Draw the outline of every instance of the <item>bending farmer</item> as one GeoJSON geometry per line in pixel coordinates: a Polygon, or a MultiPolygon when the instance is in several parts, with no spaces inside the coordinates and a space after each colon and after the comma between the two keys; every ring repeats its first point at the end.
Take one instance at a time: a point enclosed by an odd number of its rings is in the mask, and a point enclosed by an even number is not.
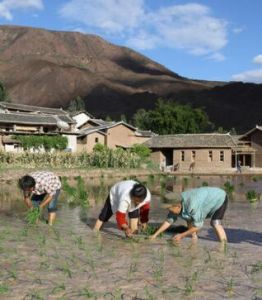
{"type": "Polygon", "coordinates": [[[48,220],[49,225],[53,225],[56,217],[57,206],[57,202],[61,187],[61,183],[58,176],[52,172],[38,171],[39,172],[34,172],[24,176],[19,179],[19,186],[23,191],[24,197],[24,201],[28,208],[38,207],[42,209],[46,206],[48,206],[49,217],[48,220]]]}
{"type": "Polygon", "coordinates": [[[213,187],[201,187],[186,191],[181,193],[177,203],[169,208],[169,212],[166,220],[151,238],[152,239],[156,238],[157,236],[168,228],[176,221],[178,216],[187,221],[188,226],[188,230],[180,234],[174,235],[174,240],[178,242],[186,236],[191,235],[193,239],[197,239],[197,233],[203,225],[206,218],[211,218],[211,225],[214,229],[220,242],[227,241],[227,237],[223,227],[222,228],[221,221],[224,216],[227,206],[228,200],[225,191],[219,188],[213,187]]]}
{"type": "Polygon", "coordinates": [[[116,214],[116,218],[119,229],[124,230],[127,237],[131,237],[134,232],[138,229],[139,217],[142,224],[142,228],[146,228],[148,220],[150,205],[151,195],[148,189],[143,185],[132,180],[126,180],[115,184],[111,189],[103,208],[95,225],[94,230],[100,230],[101,226],[110,219],[113,214],[116,214]],[[129,225],[126,220],[126,215],[127,213],[130,219],[129,225]]]}

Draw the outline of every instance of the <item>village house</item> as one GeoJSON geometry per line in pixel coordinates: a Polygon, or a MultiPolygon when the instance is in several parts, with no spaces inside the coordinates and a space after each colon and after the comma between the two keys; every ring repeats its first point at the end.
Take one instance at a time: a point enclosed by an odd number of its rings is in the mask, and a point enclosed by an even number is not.
{"type": "Polygon", "coordinates": [[[234,138],[229,134],[208,133],[210,134],[184,134],[168,135],[154,136],[143,144],[147,146],[152,150],[151,158],[157,164],[164,170],[168,170],[172,171],[179,170],[185,171],[206,169],[204,170],[223,170],[235,168],[240,154],[246,156],[245,166],[250,167],[255,167],[255,150],[249,145],[236,138],[234,138]]]}
{"type": "Polygon", "coordinates": [[[240,145],[241,143],[246,146],[247,150],[247,151],[243,151],[243,150],[238,152],[238,156],[240,161],[243,166],[251,165],[252,167],[256,167],[261,168],[262,166],[262,126],[255,125],[257,126],[238,138],[240,145]],[[253,152],[249,151],[248,152],[248,148],[253,150],[253,152]]]}
{"type": "MultiPolygon", "coordinates": [[[[109,148],[114,149],[118,147],[125,148],[129,148],[136,144],[142,144],[153,136],[156,135],[149,131],[143,131],[139,130],[135,127],[123,121],[115,122],[109,122],[99,119],[91,118],[87,116],[86,121],[80,124],[80,121],[77,126],[78,128],[78,132],[77,143],[78,151],[92,152],[94,146],[98,143],[105,145],[109,148]]],[[[72,117],[76,120],[76,116],[72,117]]],[[[82,115],[82,120],[84,119],[82,115]]]]}
{"type": "Polygon", "coordinates": [[[68,141],[68,148],[71,151],[76,151],[77,149],[75,122],[64,110],[60,109],[49,108],[5,102],[0,102],[0,150],[18,152],[23,150],[19,142],[13,138],[17,135],[59,135],[66,136],[68,141]]]}

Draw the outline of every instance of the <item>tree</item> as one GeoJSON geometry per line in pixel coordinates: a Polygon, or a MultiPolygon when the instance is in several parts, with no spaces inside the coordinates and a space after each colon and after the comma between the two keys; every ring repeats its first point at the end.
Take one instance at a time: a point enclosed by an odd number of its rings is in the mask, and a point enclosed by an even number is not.
{"type": "Polygon", "coordinates": [[[137,112],[134,116],[135,125],[141,129],[147,130],[151,130],[156,133],[161,134],[168,134],[191,133],[200,133],[212,128],[213,124],[210,122],[208,117],[205,111],[201,108],[192,108],[191,105],[181,105],[171,101],[165,102],[161,99],[159,99],[154,110],[146,111],[142,109],[137,111],[137,112]]]}
{"type": "Polygon", "coordinates": [[[0,101],[8,101],[8,95],[5,87],[1,81],[0,82],[0,101]]]}
{"type": "Polygon", "coordinates": [[[85,103],[83,99],[79,96],[78,95],[75,99],[71,100],[69,105],[68,110],[70,112],[76,112],[85,110],[85,103]]]}
{"type": "Polygon", "coordinates": [[[122,121],[126,123],[127,123],[127,119],[125,115],[123,114],[121,114],[120,119],[122,121]]]}

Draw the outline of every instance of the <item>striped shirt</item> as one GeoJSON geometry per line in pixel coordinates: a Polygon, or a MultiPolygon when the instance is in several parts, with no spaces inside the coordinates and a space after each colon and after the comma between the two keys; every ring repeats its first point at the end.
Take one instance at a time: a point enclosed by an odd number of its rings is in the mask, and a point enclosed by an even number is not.
{"type": "Polygon", "coordinates": [[[33,177],[36,183],[33,193],[37,195],[47,194],[51,195],[55,195],[56,191],[60,189],[61,189],[61,182],[58,176],[52,172],[46,171],[39,171],[28,174],[33,177]]]}

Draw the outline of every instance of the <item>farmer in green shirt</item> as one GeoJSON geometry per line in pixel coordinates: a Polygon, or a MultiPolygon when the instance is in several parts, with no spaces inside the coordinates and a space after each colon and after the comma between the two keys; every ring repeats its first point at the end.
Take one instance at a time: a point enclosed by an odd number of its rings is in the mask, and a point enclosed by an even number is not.
{"type": "Polygon", "coordinates": [[[177,202],[169,208],[169,212],[166,220],[151,238],[154,239],[161,233],[171,226],[177,219],[178,216],[187,221],[188,226],[188,230],[174,236],[174,240],[178,242],[186,236],[191,235],[193,239],[197,239],[197,233],[203,225],[206,218],[211,218],[210,224],[214,229],[220,242],[227,241],[227,237],[221,222],[227,207],[228,199],[224,190],[214,187],[201,187],[182,192],[177,199],[173,199],[177,202]]]}

